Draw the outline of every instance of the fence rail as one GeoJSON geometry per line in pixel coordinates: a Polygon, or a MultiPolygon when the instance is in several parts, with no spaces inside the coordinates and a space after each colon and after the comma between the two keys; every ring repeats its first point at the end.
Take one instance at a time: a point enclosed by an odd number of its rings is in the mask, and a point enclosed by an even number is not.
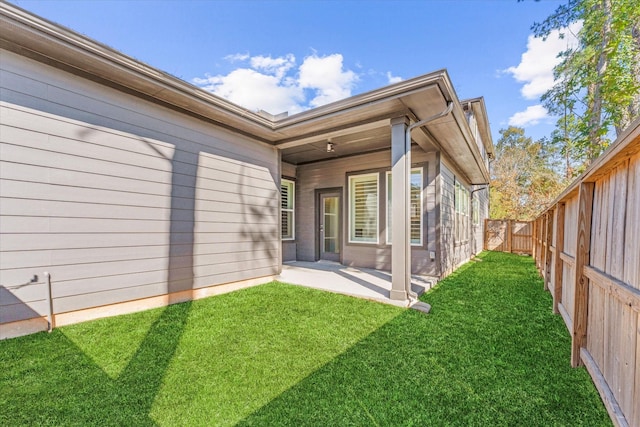
{"type": "Polygon", "coordinates": [[[484,250],[532,254],[532,222],[509,220],[485,219],[485,223],[484,250]]]}
{"type": "Polygon", "coordinates": [[[544,287],[553,295],[553,311],[561,315],[572,337],[571,366],[584,365],[593,379],[614,424],[618,426],[640,426],[640,120],[637,120],[619,139],[553,202],[551,206],[533,222],[533,254],[538,268],[544,279],[544,287]]]}

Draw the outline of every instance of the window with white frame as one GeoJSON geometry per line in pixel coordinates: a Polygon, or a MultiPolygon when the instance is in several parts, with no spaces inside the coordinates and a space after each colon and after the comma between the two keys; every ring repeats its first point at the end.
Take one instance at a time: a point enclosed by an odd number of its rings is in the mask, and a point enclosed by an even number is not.
{"type": "Polygon", "coordinates": [[[358,243],[378,243],[379,190],[378,177],[378,173],[373,174],[355,175],[349,177],[349,242],[358,243]]]}
{"type": "MultiPolygon", "coordinates": [[[[422,225],[423,209],[422,184],[423,180],[422,175],[422,168],[413,168],[411,171],[411,179],[410,184],[411,188],[410,193],[410,233],[411,245],[418,246],[422,245],[423,226],[422,225]]],[[[387,215],[386,234],[387,244],[391,244],[392,234],[392,205],[391,201],[392,197],[392,176],[391,172],[386,172],[387,182],[387,215]]]]}
{"type": "Polygon", "coordinates": [[[454,196],[455,202],[455,239],[456,243],[468,241],[469,237],[469,192],[457,179],[455,182],[455,192],[454,196]]]}
{"type": "Polygon", "coordinates": [[[294,218],[295,202],[295,184],[292,180],[281,179],[281,211],[282,215],[281,226],[282,240],[294,240],[295,238],[294,218]]]}
{"type": "Polygon", "coordinates": [[[474,226],[478,226],[480,221],[480,214],[479,209],[480,209],[478,196],[474,197],[472,197],[472,214],[473,224],[474,226]]]}

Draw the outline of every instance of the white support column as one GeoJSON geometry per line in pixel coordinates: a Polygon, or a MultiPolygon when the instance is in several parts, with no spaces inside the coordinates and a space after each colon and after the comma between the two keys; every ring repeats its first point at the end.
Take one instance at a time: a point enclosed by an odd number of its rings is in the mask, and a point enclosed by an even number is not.
{"type": "Polygon", "coordinates": [[[391,123],[392,204],[391,208],[392,216],[391,230],[392,234],[392,263],[391,267],[392,281],[392,288],[390,294],[391,300],[408,300],[407,290],[411,282],[411,258],[410,235],[410,182],[411,160],[411,142],[406,140],[406,131],[409,124],[408,118],[402,117],[391,120],[391,123]]]}

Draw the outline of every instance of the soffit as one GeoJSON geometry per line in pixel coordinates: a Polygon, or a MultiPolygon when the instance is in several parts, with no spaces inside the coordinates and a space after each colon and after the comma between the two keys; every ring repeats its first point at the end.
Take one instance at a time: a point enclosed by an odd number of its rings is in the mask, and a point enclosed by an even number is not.
{"type": "Polygon", "coordinates": [[[490,130],[490,126],[487,118],[485,102],[483,97],[480,97],[461,101],[462,104],[468,103],[470,104],[477,121],[478,126],[482,141],[486,151],[492,159],[494,156],[494,148],[490,130]]]}
{"type": "MultiPolygon", "coordinates": [[[[348,103],[340,102],[291,117],[287,120],[276,123],[276,133],[283,138],[274,142],[281,150],[283,161],[294,164],[299,164],[390,149],[391,139],[391,119],[398,117],[426,117],[441,112],[446,106],[446,100],[437,83],[444,75],[441,71],[405,83],[392,86],[390,90],[371,92],[358,97],[350,98],[348,103]],[[328,153],[326,149],[328,141],[334,145],[334,151],[328,153]]],[[[421,146],[429,152],[436,148],[425,141],[421,146]]]]}
{"type": "Polygon", "coordinates": [[[281,151],[283,161],[296,165],[335,158],[375,152],[390,148],[390,126],[375,128],[359,132],[351,132],[345,133],[329,138],[320,138],[302,145],[296,145],[281,151]],[[332,152],[327,152],[327,142],[330,140],[335,150],[332,152]]]}

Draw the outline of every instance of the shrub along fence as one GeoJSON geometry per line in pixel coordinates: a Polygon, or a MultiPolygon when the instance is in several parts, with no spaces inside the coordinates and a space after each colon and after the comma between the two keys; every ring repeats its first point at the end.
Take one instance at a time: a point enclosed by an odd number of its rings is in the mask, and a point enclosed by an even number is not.
{"type": "Polygon", "coordinates": [[[636,120],[632,126],[533,222],[533,250],[537,266],[544,278],[544,286],[553,295],[553,311],[561,315],[572,336],[571,366],[585,365],[594,381],[615,425],[622,426],[640,426],[640,120],[636,120]]]}
{"type": "Polygon", "coordinates": [[[509,220],[485,219],[485,223],[484,250],[488,250],[506,252],[532,254],[532,223],[525,221],[509,220]]]}

